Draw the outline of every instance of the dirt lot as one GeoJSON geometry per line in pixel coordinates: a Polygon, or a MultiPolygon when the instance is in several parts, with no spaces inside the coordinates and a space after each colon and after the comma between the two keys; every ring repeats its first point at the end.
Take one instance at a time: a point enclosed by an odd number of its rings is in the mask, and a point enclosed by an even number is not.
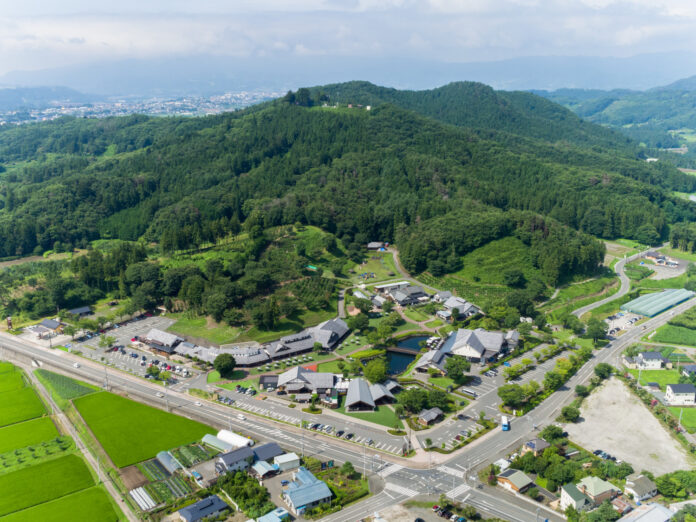
{"type": "Polygon", "coordinates": [[[630,463],[636,471],[647,470],[660,474],[680,469],[693,468],[695,463],[653,416],[646,406],[630,393],[619,379],[611,379],[584,401],[581,409],[582,419],[580,423],[565,425],[569,438],[589,450],[602,449],[619,459],[630,463]]]}

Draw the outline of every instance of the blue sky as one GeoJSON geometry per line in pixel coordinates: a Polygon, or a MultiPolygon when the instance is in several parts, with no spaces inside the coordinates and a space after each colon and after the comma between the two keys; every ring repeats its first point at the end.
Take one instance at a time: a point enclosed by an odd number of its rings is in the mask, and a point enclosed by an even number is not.
{"type": "Polygon", "coordinates": [[[431,0],[416,1],[402,0],[226,0],[123,0],[106,2],[99,0],[0,0],[0,74],[13,70],[31,70],[65,65],[126,59],[186,56],[203,54],[254,57],[302,55],[369,57],[411,57],[448,62],[488,61],[525,56],[564,55],[627,56],[651,52],[696,50],[696,3],[692,0],[431,0]]]}

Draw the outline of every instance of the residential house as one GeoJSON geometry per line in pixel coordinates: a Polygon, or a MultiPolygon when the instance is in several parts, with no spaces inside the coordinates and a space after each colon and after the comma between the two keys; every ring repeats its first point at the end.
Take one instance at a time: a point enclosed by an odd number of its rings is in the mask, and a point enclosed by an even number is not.
{"type": "Polygon", "coordinates": [[[175,335],[155,328],[153,328],[144,336],[139,337],[139,340],[147,345],[154,350],[168,354],[174,353],[176,346],[185,340],[175,335]]]}
{"type": "Polygon", "coordinates": [[[533,482],[526,474],[519,470],[511,468],[499,474],[496,478],[498,484],[505,488],[518,493],[523,493],[533,485],[533,482]]]}
{"type": "Polygon", "coordinates": [[[420,357],[413,367],[420,372],[427,372],[431,367],[444,375],[446,373],[445,368],[445,364],[448,354],[440,348],[441,349],[428,351],[420,357]]]}
{"type": "Polygon", "coordinates": [[[473,362],[483,362],[497,359],[506,353],[510,348],[514,348],[517,344],[519,337],[517,331],[512,331],[505,333],[485,330],[480,327],[474,330],[466,329],[461,329],[451,333],[439,349],[444,353],[449,353],[462,356],[473,362]]]}
{"type": "Polygon", "coordinates": [[[598,477],[592,476],[587,476],[580,480],[580,481],[577,485],[578,490],[588,496],[595,505],[599,505],[606,500],[610,500],[621,492],[612,484],[598,477]]]}
{"type": "Polygon", "coordinates": [[[284,452],[276,442],[272,442],[270,443],[263,444],[254,447],[253,452],[254,456],[257,461],[269,461],[280,455],[284,454],[284,452]]]}
{"type": "Polygon", "coordinates": [[[293,513],[298,516],[302,516],[307,510],[319,505],[331,502],[332,494],[326,483],[318,479],[309,471],[305,468],[301,466],[293,475],[293,480],[283,492],[283,497],[293,513]]]}
{"type": "Polygon", "coordinates": [[[696,373],[696,365],[692,364],[688,364],[681,366],[681,374],[689,378],[695,375],[696,373]]]}
{"type": "Polygon", "coordinates": [[[629,513],[620,518],[617,522],[667,522],[671,520],[675,513],[663,505],[653,503],[649,504],[644,504],[639,506],[629,513]]]}
{"type": "Polygon", "coordinates": [[[325,393],[334,387],[336,382],[336,375],[326,372],[315,372],[311,370],[297,366],[279,375],[277,384],[277,388],[293,394],[306,393],[315,393],[320,394],[325,393]]]}
{"type": "Polygon", "coordinates": [[[657,495],[657,488],[655,483],[649,478],[641,474],[636,476],[634,475],[627,477],[624,489],[624,493],[632,495],[635,501],[643,501],[657,495]]]}
{"type": "Polygon", "coordinates": [[[287,520],[290,516],[288,511],[284,508],[278,507],[272,511],[256,519],[256,522],[281,522],[287,520]]]}
{"type": "Polygon", "coordinates": [[[246,470],[251,465],[255,458],[253,450],[247,446],[244,446],[234,450],[223,454],[218,457],[216,466],[221,473],[226,472],[231,472],[241,470],[246,470]]]}
{"type": "Polygon", "coordinates": [[[230,507],[216,495],[212,495],[181,509],[177,512],[181,521],[188,522],[196,522],[208,518],[214,518],[222,514],[226,510],[230,507]]]}
{"type": "Polygon", "coordinates": [[[378,309],[382,309],[384,303],[388,300],[384,297],[379,295],[376,295],[371,298],[371,302],[372,302],[374,308],[378,309]]]}
{"type": "Polygon", "coordinates": [[[294,453],[288,453],[281,455],[274,458],[274,465],[278,466],[280,473],[288,470],[294,469],[300,466],[300,458],[294,453]]]}
{"type": "Polygon", "coordinates": [[[448,291],[439,291],[432,296],[432,301],[436,302],[437,303],[443,303],[452,296],[452,292],[448,291]]]}
{"type": "Polygon", "coordinates": [[[544,440],[539,438],[535,438],[528,441],[523,445],[521,453],[524,454],[529,452],[533,453],[535,457],[541,456],[546,448],[550,447],[550,444],[544,440]]]}
{"type": "Polygon", "coordinates": [[[392,290],[389,293],[389,297],[395,302],[401,306],[409,306],[429,299],[428,294],[419,286],[408,285],[409,286],[392,290]]]}
{"type": "Polygon", "coordinates": [[[593,504],[589,497],[583,493],[572,483],[568,483],[561,487],[561,493],[560,502],[561,510],[564,511],[570,506],[571,506],[578,511],[582,511],[587,510],[593,507],[593,504]]]}
{"type": "Polygon", "coordinates": [[[376,241],[372,241],[367,244],[367,249],[370,250],[376,251],[381,249],[385,246],[383,242],[376,241]]]}
{"type": "Polygon", "coordinates": [[[445,309],[452,312],[453,317],[456,313],[457,318],[465,318],[481,313],[480,309],[466,300],[456,296],[451,296],[445,301],[443,305],[445,309]]]}
{"type": "Polygon", "coordinates": [[[421,411],[418,417],[418,421],[420,424],[428,426],[438,421],[443,415],[442,409],[435,407],[429,409],[425,409],[421,411]]]}
{"type": "Polygon", "coordinates": [[[696,387],[692,384],[686,383],[684,384],[669,384],[666,386],[665,401],[672,406],[692,406],[696,405],[696,387]]]}
{"type": "Polygon", "coordinates": [[[72,309],[67,312],[71,314],[72,315],[81,318],[87,317],[88,316],[92,314],[92,309],[88,306],[82,306],[84,307],[80,307],[72,309]]]}
{"type": "Polygon", "coordinates": [[[637,355],[634,359],[635,363],[638,368],[645,369],[660,369],[664,367],[668,361],[660,352],[649,351],[651,352],[642,352],[637,355]]]}

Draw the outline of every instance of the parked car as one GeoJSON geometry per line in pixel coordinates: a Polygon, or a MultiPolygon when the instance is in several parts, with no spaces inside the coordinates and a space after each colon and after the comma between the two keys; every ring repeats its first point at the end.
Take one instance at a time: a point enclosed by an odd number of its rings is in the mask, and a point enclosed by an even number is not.
{"type": "Polygon", "coordinates": [[[342,437],[344,433],[344,430],[340,430],[336,432],[336,436],[338,437],[342,437]]]}
{"type": "Polygon", "coordinates": [[[347,440],[351,440],[354,436],[354,434],[352,433],[348,433],[347,435],[346,433],[345,439],[347,440]]]}
{"type": "Polygon", "coordinates": [[[286,486],[290,483],[289,482],[288,480],[281,480],[281,486],[286,486]]]}
{"type": "Polygon", "coordinates": [[[432,507],[432,511],[435,512],[436,512],[440,509],[439,505],[433,505],[432,507]]]}

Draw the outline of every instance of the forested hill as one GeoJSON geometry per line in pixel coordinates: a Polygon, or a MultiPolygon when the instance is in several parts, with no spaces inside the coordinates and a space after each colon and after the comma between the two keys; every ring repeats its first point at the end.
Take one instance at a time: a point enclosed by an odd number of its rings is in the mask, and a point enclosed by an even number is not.
{"type": "Polygon", "coordinates": [[[449,124],[475,129],[495,130],[553,142],[564,141],[583,146],[599,145],[616,149],[632,149],[633,145],[629,139],[617,132],[586,122],[561,105],[527,92],[516,92],[496,91],[486,85],[475,82],[455,82],[436,89],[420,91],[407,91],[377,86],[368,82],[356,81],[313,88],[316,97],[323,93],[332,102],[359,104],[373,106],[385,103],[390,103],[449,124]]]}
{"type": "MultiPolygon", "coordinates": [[[[392,104],[376,104],[372,109],[323,107],[304,90],[283,99],[242,111],[203,118],[152,118],[137,116],[99,120],[69,119],[0,130],[0,257],[38,253],[58,245],[84,246],[91,240],[108,237],[157,241],[165,252],[194,246],[220,238],[242,226],[254,236],[268,227],[299,222],[315,225],[338,236],[347,245],[359,245],[373,239],[427,242],[411,233],[416,231],[433,238],[431,250],[407,247],[409,268],[424,269],[424,257],[439,259],[444,267],[454,267],[450,260],[493,238],[514,233],[542,251],[555,252],[538,240],[550,238],[575,250],[570,257],[549,255],[549,282],[562,266],[588,267],[601,258],[601,248],[589,236],[573,233],[559,223],[595,236],[636,238],[649,243],[667,237],[669,223],[696,218],[692,203],[671,197],[672,191],[696,192],[696,179],[666,165],[649,164],[634,158],[629,148],[613,149],[610,141],[600,143],[601,132],[583,123],[598,140],[592,147],[569,141],[542,140],[520,131],[454,126],[392,104]],[[486,223],[467,219],[483,213],[496,218],[486,223]],[[479,238],[481,226],[496,226],[489,236],[479,238]]],[[[529,107],[526,111],[553,127],[555,120],[529,107]]]]}

